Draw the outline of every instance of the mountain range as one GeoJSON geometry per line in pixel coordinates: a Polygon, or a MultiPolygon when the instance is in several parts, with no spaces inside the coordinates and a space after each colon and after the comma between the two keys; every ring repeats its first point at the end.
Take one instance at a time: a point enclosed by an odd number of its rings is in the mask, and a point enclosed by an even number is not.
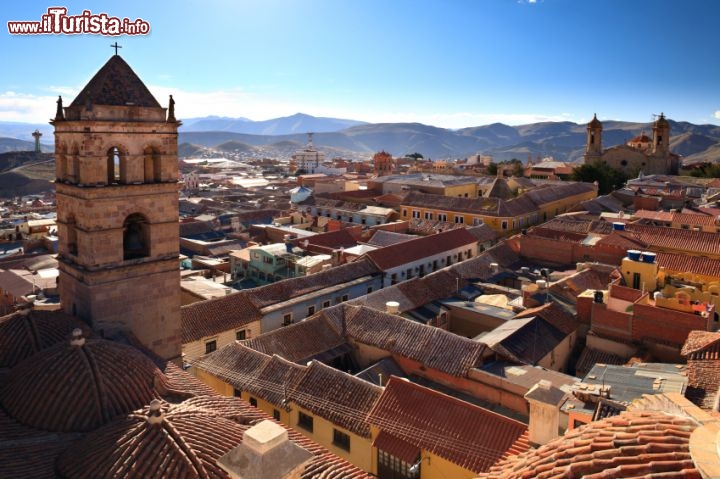
{"type": "MultiPolygon", "coordinates": [[[[447,129],[416,123],[383,123],[371,124],[353,120],[316,117],[299,113],[293,116],[261,121],[253,121],[246,118],[211,117],[184,119],[179,136],[181,156],[191,156],[207,149],[270,157],[286,157],[307,143],[307,132],[314,132],[314,144],[329,157],[340,156],[356,159],[369,157],[375,152],[384,150],[396,156],[419,152],[427,159],[462,158],[475,153],[490,155],[497,161],[551,156],[560,161],[577,161],[583,156],[586,138],[586,125],[569,122],[545,122],[514,126],[498,123],[455,130],[447,129]]],[[[720,125],[701,125],[671,120],[671,150],[684,156],[685,163],[700,161],[720,162],[720,125]]],[[[32,149],[34,144],[30,135],[36,128],[44,134],[43,138],[52,139],[52,127],[48,125],[0,122],[0,152],[21,149],[32,149]],[[17,138],[26,141],[19,144],[17,138]]],[[[651,136],[652,124],[605,120],[603,124],[603,146],[608,147],[624,143],[642,132],[651,136]]],[[[42,151],[52,151],[52,146],[43,142],[42,151]]]]}

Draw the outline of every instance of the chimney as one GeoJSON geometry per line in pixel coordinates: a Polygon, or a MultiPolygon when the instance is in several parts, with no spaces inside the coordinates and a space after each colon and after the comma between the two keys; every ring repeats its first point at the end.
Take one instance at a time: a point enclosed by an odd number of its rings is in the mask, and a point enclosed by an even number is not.
{"type": "Polygon", "coordinates": [[[395,301],[389,301],[385,303],[385,305],[386,313],[391,314],[398,314],[399,312],[399,303],[395,301]]]}
{"type": "Polygon", "coordinates": [[[243,442],[218,459],[218,464],[233,479],[299,479],[306,464],[314,457],[312,453],[289,440],[287,430],[281,426],[269,420],[264,420],[244,432],[243,442]]]}
{"type": "Polygon", "coordinates": [[[524,396],[529,404],[530,419],[529,422],[529,439],[530,443],[536,446],[542,445],[547,443],[559,436],[559,409],[565,398],[565,393],[547,380],[540,380],[524,396]]]}

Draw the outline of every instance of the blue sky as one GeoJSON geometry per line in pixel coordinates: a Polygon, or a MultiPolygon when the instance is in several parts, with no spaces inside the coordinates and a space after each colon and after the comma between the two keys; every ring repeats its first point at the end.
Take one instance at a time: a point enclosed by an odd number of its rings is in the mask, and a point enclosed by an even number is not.
{"type": "Polygon", "coordinates": [[[113,53],[110,44],[117,40],[122,46],[120,52],[164,106],[172,92],[179,118],[217,115],[261,120],[300,112],[375,122],[419,122],[451,129],[500,122],[513,125],[541,121],[587,122],[596,111],[599,118],[646,122],[661,111],[674,120],[720,124],[720,55],[717,50],[720,2],[712,0],[413,0],[202,0],[100,2],[89,0],[45,3],[29,0],[2,3],[0,43],[0,121],[46,122],[53,114],[58,93],[68,103],[113,53]],[[147,21],[152,29],[148,35],[115,37],[96,35],[10,35],[6,21],[39,21],[50,6],[65,6],[71,16],[87,11],[147,21]]]}

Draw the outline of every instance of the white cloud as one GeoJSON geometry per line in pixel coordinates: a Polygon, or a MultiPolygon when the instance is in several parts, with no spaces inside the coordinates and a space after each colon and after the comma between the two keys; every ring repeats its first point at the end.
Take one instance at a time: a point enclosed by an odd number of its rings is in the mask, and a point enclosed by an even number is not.
{"type": "Polygon", "coordinates": [[[714,116],[716,119],[720,119],[720,110],[716,111],[715,110],[714,116]]]}
{"type": "Polygon", "coordinates": [[[23,94],[11,91],[0,92],[0,121],[11,121],[35,123],[44,123],[55,116],[57,96],[53,95],[41,95],[23,94]]]}
{"type": "MultiPolygon", "coordinates": [[[[176,114],[180,119],[209,116],[244,117],[254,120],[263,120],[291,115],[300,112],[316,116],[320,116],[353,119],[375,123],[416,122],[446,128],[459,128],[484,125],[498,122],[512,125],[525,124],[546,121],[567,121],[582,122],[587,120],[565,112],[556,114],[482,112],[464,111],[460,112],[382,111],[368,106],[356,107],[352,105],[323,105],[310,101],[286,100],[272,91],[248,91],[241,88],[200,92],[154,85],[147,86],[161,105],[167,106],[170,93],[176,102],[176,114]]],[[[65,106],[72,102],[79,88],[52,86],[45,89],[53,94],[32,95],[8,91],[0,93],[0,120],[34,123],[44,123],[54,116],[58,94],[62,94],[65,106]]]]}

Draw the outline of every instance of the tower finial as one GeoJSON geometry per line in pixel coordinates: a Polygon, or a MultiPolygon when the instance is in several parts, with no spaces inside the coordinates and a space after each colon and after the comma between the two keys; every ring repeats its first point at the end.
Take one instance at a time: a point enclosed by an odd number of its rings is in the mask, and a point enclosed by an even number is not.
{"type": "Polygon", "coordinates": [[[111,47],[115,49],[115,56],[119,55],[118,54],[118,48],[122,48],[116,41],[115,43],[110,45],[111,47]]]}
{"type": "Polygon", "coordinates": [[[65,119],[64,114],[62,98],[61,96],[58,96],[56,113],[54,121],[61,121],[65,119]]]}

